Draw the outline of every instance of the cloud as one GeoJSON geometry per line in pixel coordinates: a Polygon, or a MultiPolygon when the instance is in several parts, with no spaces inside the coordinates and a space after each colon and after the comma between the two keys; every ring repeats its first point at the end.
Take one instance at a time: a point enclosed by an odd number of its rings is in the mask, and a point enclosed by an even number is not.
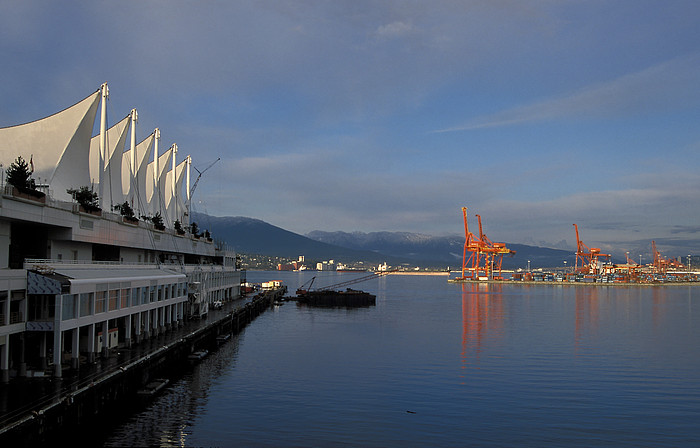
{"type": "Polygon", "coordinates": [[[396,21],[385,25],[379,26],[376,31],[376,35],[383,38],[398,38],[406,35],[412,32],[414,28],[412,24],[401,21],[396,21]]]}
{"type": "Polygon", "coordinates": [[[684,108],[695,104],[700,97],[700,87],[697,81],[697,74],[700,69],[700,55],[694,54],[690,56],[670,60],[612,80],[593,85],[567,95],[509,109],[493,114],[475,118],[460,126],[439,130],[434,132],[454,132],[515,125],[550,120],[575,118],[580,119],[595,119],[625,115],[638,115],[653,110],[675,108],[684,108]]]}

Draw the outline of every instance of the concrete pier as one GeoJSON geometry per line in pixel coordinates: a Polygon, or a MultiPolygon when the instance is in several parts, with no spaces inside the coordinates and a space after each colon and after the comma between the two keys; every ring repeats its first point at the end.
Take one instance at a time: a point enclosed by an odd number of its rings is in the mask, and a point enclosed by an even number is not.
{"type": "Polygon", "coordinates": [[[0,446],[34,446],[47,442],[51,436],[64,431],[71,431],[92,422],[104,421],[105,415],[118,410],[126,413],[137,396],[137,391],[155,379],[175,374],[189,368],[188,356],[199,350],[215,350],[222,336],[238,333],[243,328],[285,294],[286,286],[277,289],[263,292],[248,300],[240,300],[228,303],[220,310],[211,310],[205,319],[188,321],[185,325],[165,332],[159,336],[116,351],[107,358],[95,360],[90,369],[82,368],[75,376],[65,375],[60,379],[39,378],[27,379],[0,386],[0,446]]]}

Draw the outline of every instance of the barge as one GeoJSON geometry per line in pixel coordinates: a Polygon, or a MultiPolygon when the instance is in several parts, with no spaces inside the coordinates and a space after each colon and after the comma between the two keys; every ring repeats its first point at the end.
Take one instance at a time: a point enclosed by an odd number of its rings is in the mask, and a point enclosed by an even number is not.
{"type": "Polygon", "coordinates": [[[348,288],[344,291],[328,290],[302,291],[298,292],[297,298],[297,302],[305,305],[321,307],[366,307],[376,305],[376,296],[366,292],[348,288]]]}

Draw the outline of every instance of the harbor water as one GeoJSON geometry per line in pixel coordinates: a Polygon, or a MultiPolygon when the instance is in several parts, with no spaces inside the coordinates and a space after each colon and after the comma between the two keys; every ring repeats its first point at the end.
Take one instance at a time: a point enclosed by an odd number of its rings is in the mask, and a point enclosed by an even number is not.
{"type": "MultiPolygon", "coordinates": [[[[586,286],[448,283],[446,276],[391,275],[352,286],[377,295],[377,305],[358,309],[312,308],[288,302],[265,312],[243,330],[171,382],[158,396],[131,414],[111,421],[95,442],[107,446],[241,446],[245,447],[312,446],[440,446],[519,446],[615,446],[638,447],[700,446],[700,286],[586,286]]],[[[314,287],[343,282],[364,274],[311,272],[248,272],[248,282],[282,280],[291,293],[315,275],[314,287]]]]}

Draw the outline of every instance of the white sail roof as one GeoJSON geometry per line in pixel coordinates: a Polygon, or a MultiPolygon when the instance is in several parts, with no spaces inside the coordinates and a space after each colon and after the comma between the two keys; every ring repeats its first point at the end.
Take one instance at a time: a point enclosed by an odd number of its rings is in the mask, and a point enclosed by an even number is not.
{"type": "Polygon", "coordinates": [[[141,215],[145,215],[148,213],[146,195],[146,174],[148,165],[147,161],[151,156],[155,139],[155,130],[151,135],[136,145],[135,158],[135,175],[133,180],[130,175],[131,171],[130,167],[131,161],[131,149],[125,152],[122,161],[122,191],[124,195],[133,205],[132,207],[141,215]]]}
{"type": "MultiPolygon", "coordinates": [[[[122,159],[124,152],[124,148],[131,122],[129,114],[125,118],[107,130],[107,142],[103,174],[102,178],[104,182],[100,203],[103,209],[107,210],[111,210],[111,206],[124,202],[124,196],[122,190],[122,159]]],[[[97,185],[100,179],[99,172],[99,157],[100,135],[92,137],[90,144],[90,174],[93,185],[97,185]]]]}
{"type": "Polygon", "coordinates": [[[158,211],[164,216],[164,184],[165,178],[164,174],[169,167],[172,155],[172,148],[171,148],[157,158],[157,173],[154,161],[148,164],[146,176],[146,199],[149,205],[149,213],[155,215],[158,211]]]}
{"type": "Polygon", "coordinates": [[[181,162],[175,167],[175,171],[171,170],[167,172],[164,184],[165,186],[165,205],[167,220],[167,222],[172,223],[176,220],[183,220],[182,214],[184,209],[184,201],[182,201],[182,182],[184,178],[183,173],[184,175],[186,164],[186,160],[181,162]],[[175,187],[174,192],[172,187],[173,181],[174,176],[175,187]]]}
{"type": "Polygon", "coordinates": [[[49,179],[52,195],[58,199],[68,200],[72,199],[65,189],[90,185],[88,161],[89,157],[90,139],[100,98],[100,91],[98,90],[83,100],[60,112],[42,119],[28,123],[0,129],[0,161],[4,164],[8,165],[21,155],[25,160],[33,162],[35,178],[40,177],[49,179]]]}

